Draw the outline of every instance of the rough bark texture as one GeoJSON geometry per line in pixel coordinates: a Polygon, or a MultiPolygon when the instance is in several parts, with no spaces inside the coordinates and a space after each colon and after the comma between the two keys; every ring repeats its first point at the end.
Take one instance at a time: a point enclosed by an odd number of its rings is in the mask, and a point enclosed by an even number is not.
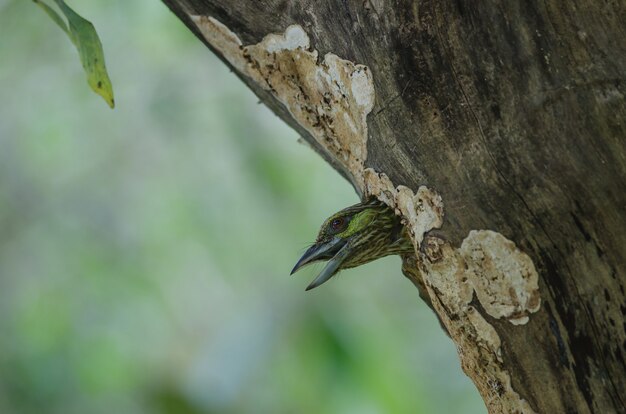
{"type": "Polygon", "coordinates": [[[540,2],[456,1],[356,1],[164,0],[194,33],[227,62],[263,101],[291,125],[363,195],[374,194],[398,209],[412,229],[417,251],[415,263],[404,262],[405,273],[426,292],[452,339],[457,343],[464,370],[474,380],[490,412],[626,413],[626,102],[626,6],[620,1],[548,0],[540,2]],[[376,97],[371,109],[358,88],[370,82],[376,97]],[[263,43],[269,33],[284,33],[290,24],[302,28],[263,43]],[[316,69],[315,79],[326,79],[316,99],[316,83],[308,78],[316,69]],[[329,52],[342,59],[323,58],[329,52]],[[303,31],[310,40],[310,45],[301,39],[303,31]]]}

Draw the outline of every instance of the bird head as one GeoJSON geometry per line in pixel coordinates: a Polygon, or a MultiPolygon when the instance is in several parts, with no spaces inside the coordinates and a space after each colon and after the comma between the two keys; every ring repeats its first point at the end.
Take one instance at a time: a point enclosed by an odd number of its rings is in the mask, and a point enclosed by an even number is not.
{"type": "Polygon", "coordinates": [[[308,264],[320,261],[328,261],[325,267],[317,277],[305,290],[310,290],[324,283],[341,270],[358,266],[388,255],[409,253],[414,251],[413,246],[399,217],[395,215],[393,210],[378,200],[370,200],[346,208],[334,214],[325,221],[320,230],[315,243],[306,251],[296,264],[291,273],[292,274],[308,264]]]}

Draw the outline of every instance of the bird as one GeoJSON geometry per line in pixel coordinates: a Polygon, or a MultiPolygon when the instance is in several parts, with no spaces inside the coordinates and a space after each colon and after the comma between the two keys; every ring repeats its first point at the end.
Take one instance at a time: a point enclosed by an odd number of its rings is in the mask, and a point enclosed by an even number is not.
{"type": "Polygon", "coordinates": [[[317,287],[329,280],[341,270],[359,266],[389,255],[414,255],[415,251],[406,228],[402,223],[401,218],[395,214],[394,210],[382,202],[376,199],[370,199],[340,210],[325,220],[320,229],[314,244],[308,248],[295,265],[290,274],[293,274],[308,264],[320,261],[327,261],[326,265],[316,278],[307,286],[307,291],[317,287]]]}

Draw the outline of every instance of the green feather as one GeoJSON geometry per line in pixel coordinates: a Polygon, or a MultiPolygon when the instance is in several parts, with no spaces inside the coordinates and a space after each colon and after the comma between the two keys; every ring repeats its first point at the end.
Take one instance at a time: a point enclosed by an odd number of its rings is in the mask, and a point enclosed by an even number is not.
{"type": "Polygon", "coordinates": [[[322,225],[315,243],[300,260],[292,272],[293,273],[306,264],[321,260],[329,261],[316,280],[310,285],[309,289],[318,286],[343,269],[352,268],[389,255],[414,253],[414,248],[406,230],[403,226],[400,219],[393,210],[378,200],[369,200],[346,208],[330,216],[322,225]]]}

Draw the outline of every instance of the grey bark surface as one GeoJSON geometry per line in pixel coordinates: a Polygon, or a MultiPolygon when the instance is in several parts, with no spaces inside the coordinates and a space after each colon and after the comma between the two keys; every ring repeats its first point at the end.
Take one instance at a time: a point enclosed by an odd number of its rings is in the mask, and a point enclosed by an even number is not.
{"type": "MultiPolygon", "coordinates": [[[[493,229],[512,241],[531,258],[539,274],[542,307],[525,325],[517,326],[481,313],[502,339],[502,363],[511,376],[511,387],[538,413],[626,413],[626,41],[626,5],[621,1],[549,0],[540,2],[456,1],[332,1],[328,0],[282,1],[163,0],[203,42],[203,38],[188,15],[213,16],[248,44],[256,44],[268,33],[282,33],[289,24],[301,24],[322,56],[326,51],[367,66],[372,72],[377,101],[367,120],[369,132],[365,165],[388,175],[394,185],[404,185],[414,190],[424,184],[440,193],[445,203],[445,222],[437,235],[456,247],[472,229],[493,229]]],[[[303,135],[327,161],[333,160],[272,95],[242,76],[262,101],[303,135]]],[[[474,377],[472,365],[463,367],[475,381],[491,412],[507,410],[494,408],[486,399],[498,397],[498,386],[489,388],[474,377]]],[[[331,163],[344,177],[352,176],[341,164],[331,163]]]]}

